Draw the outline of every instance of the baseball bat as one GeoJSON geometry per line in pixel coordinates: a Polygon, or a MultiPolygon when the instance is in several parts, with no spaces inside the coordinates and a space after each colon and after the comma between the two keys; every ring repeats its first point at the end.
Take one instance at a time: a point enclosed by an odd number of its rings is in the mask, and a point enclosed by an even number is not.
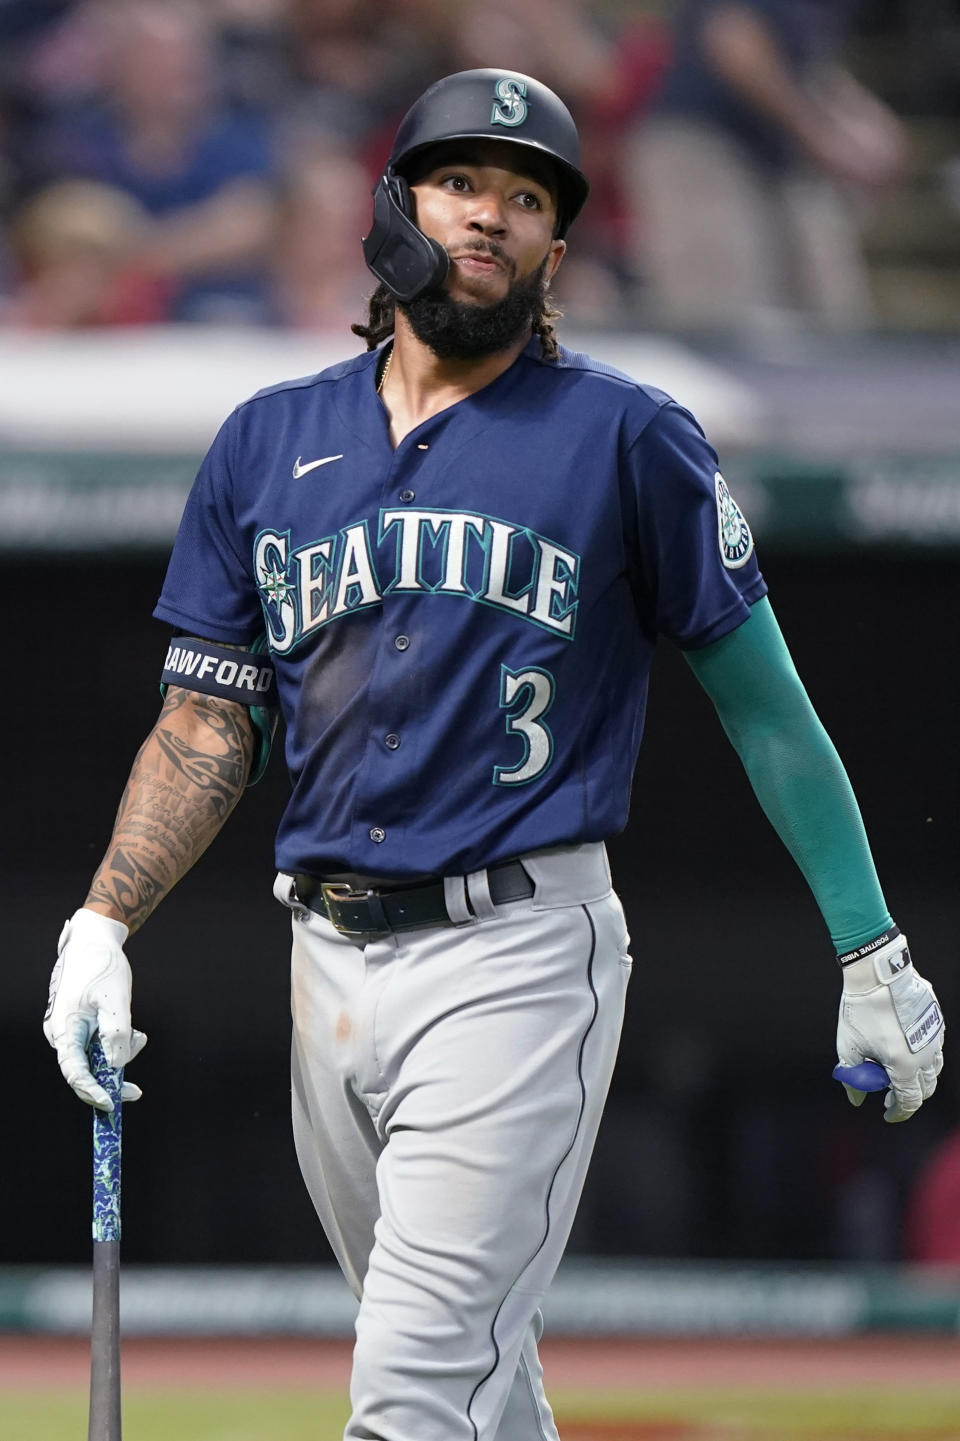
{"type": "Polygon", "coordinates": [[[835,1080],[861,1091],[872,1092],[887,1089],[890,1084],[888,1075],[884,1068],[876,1062],[867,1060],[857,1065],[848,1067],[839,1064],[833,1068],[832,1075],[835,1080]]]}
{"type": "Polygon", "coordinates": [[[121,1086],[123,1071],[109,1067],[97,1034],[89,1046],[90,1070],[112,1099],[114,1111],[93,1110],[93,1201],[92,1224],[93,1246],[90,1396],[88,1441],[122,1441],[119,1296],[119,1269],[121,1174],[121,1086]]]}

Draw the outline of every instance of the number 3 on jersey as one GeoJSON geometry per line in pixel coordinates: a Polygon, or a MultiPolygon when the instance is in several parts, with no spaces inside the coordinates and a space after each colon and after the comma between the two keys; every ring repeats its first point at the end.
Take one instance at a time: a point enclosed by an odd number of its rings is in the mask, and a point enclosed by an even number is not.
{"type": "Polygon", "coordinates": [[[513,671],[502,665],[499,705],[504,709],[516,708],[506,719],[506,733],[518,736],[524,747],[523,759],[514,767],[494,766],[493,783],[500,785],[515,785],[527,783],[540,775],[550,763],[553,755],[553,736],[541,718],[548,712],[554,697],[554,680],[548,672],[535,668],[513,671]]]}

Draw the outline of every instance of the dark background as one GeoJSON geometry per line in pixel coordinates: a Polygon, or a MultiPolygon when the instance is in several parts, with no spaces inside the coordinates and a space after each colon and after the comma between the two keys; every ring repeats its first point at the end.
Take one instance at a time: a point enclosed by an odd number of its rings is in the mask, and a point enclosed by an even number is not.
{"type": "MultiPolygon", "coordinates": [[[[960,1120],[960,1071],[948,1066],[936,1097],[906,1126],[886,1127],[877,1096],[855,1113],[830,1075],[840,980],[828,936],[805,884],[763,816],[706,699],[680,656],[665,645],[656,662],[629,829],[610,847],[616,883],[628,911],[635,963],[620,1061],[571,1248],[599,1253],[706,1257],[894,1260],[905,1255],[904,1212],[917,1174],[960,1120]]],[[[0,1214],[0,1262],[84,1262],[89,1256],[89,1112],[67,1092],[39,1027],[62,921],[84,900],[134,753],[155,719],[166,630],[150,619],[164,560],[104,561],[93,564],[59,558],[8,563],[2,580],[11,627],[6,663],[4,861],[0,876],[6,980],[0,1027],[9,1135],[0,1214]]],[[[280,753],[248,795],[214,846],[128,947],[135,974],[135,1019],[151,1040],[131,1072],[146,1094],[125,1112],[124,1252],[127,1262],[325,1261],[331,1258],[297,1172],[288,1126],[288,919],[272,899],[272,834],[287,787],[280,753]]],[[[856,550],[830,557],[787,555],[767,546],[761,557],[773,603],[802,676],[857,790],[890,909],[909,937],[919,970],[934,981],[948,1016],[960,1010],[956,972],[958,673],[955,648],[960,555],[934,551],[856,550]]]]}

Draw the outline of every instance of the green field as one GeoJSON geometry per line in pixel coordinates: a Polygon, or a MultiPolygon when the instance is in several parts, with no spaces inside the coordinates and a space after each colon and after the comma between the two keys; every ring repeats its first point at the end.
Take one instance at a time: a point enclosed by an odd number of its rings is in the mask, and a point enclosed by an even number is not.
{"type": "MultiPolygon", "coordinates": [[[[681,1394],[666,1391],[556,1392],[555,1405],[563,1441],[960,1441],[960,1380],[956,1387],[827,1391],[784,1389],[699,1388],[681,1394]]],[[[322,1441],[339,1441],[348,1411],[342,1393],[298,1389],[290,1391],[242,1389],[233,1391],[129,1389],[124,1399],[124,1441],[322,1441]]],[[[0,1434],[4,1441],[81,1441],[86,1435],[87,1399],[85,1390],[62,1389],[47,1392],[7,1389],[0,1393],[0,1434]]]]}

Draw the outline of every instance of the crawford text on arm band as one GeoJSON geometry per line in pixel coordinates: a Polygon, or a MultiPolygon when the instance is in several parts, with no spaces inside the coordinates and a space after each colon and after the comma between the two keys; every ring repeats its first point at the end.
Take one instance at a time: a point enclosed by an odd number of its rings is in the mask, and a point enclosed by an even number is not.
{"type": "Polygon", "coordinates": [[[874,953],[882,947],[900,935],[899,927],[893,925],[870,941],[837,956],[838,963],[842,967],[848,966],[874,953]]]}
{"type": "Polygon", "coordinates": [[[164,687],[172,685],[246,705],[260,707],[275,707],[277,703],[274,667],[264,655],[225,647],[190,636],[177,636],[170,642],[160,681],[164,687]]]}

